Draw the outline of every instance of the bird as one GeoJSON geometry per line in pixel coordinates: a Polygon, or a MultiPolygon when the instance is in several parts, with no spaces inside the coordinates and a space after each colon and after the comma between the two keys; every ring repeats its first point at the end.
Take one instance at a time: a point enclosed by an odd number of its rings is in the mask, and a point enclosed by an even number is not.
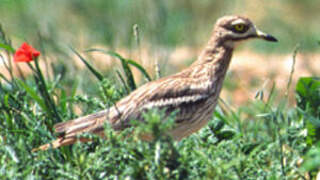
{"type": "Polygon", "coordinates": [[[58,138],[50,142],[32,150],[33,151],[44,150],[72,144],[78,141],[86,142],[89,140],[78,136],[81,134],[86,133],[92,133],[104,137],[104,131],[105,123],[109,123],[114,131],[120,131],[132,126],[132,119],[144,121],[142,114],[151,109],[164,109],[165,116],[169,116],[172,112],[175,112],[174,126],[168,132],[174,140],[179,140],[190,135],[205,126],[212,117],[216,105],[220,94],[224,79],[232,57],[233,51],[237,44],[246,40],[257,38],[272,42],[278,41],[275,37],[257,29],[250,19],[244,16],[234,15],[222,16],[217,20],[213,28],[212,33],[207,44],[201,52],[197,59],[188,67],[178,73],[146,83],[135,90],[125,97],[121,99],[112,106],[98,112],[54,125],[55,132],[59,134],[58,138]]]}

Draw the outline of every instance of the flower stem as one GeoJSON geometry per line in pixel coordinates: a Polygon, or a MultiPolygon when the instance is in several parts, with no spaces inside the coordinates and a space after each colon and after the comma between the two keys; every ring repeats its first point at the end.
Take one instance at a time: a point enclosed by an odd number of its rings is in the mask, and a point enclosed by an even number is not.
{"type": "Polygon", "coordinates": [[[31,68],[34,72],[35,70],[35,76],[34,76],[37,83],[41,94],[45,101],[45,103],[49,110],[51,116],[57,120],[59,122],[61,122],[61,118],[57,110],[55,103],[50,95],[49,96],[48,88],[45,81],[44,77],[39,66],[38,60],[36,58],[35,60],[35,69],[31,65],[31,68]]]}

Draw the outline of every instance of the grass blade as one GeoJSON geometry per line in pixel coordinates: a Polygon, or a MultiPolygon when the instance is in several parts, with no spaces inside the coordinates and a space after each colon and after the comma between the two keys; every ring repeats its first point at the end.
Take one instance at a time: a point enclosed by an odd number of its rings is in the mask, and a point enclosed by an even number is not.
{"type": "Polygon", "coordinates": [[[125,89],[127,94],[130,92],[129,88],[125,82],[124,78],[123,77],[119,71],[117,69],[116,72],[119,78],[125,89]]]}
{"type": "Polygon", "coordinates": [[[41,97],[37,95],[36,91],[35,91],[30,87],[22,81],[20,79],[16,79],[16,80],[20,86],[22,86],[27,93],[36,101],[43,110],[50,113],[48,110],[46,105],[45,104],[45,103],[41,97]]]}
{"type": "Polygon", "coordinates": [[[128,60],[127,62],[129,62],[127,63],[137,68],[145,77],[148,81],[151,81],[152,80],[148,73],[147,72],[141,65],[136,62],[132,60],[128,60]]]}
{"type": "Polygon", "coordinates": [[[135,89],[136,89],[136,85],[133,76],[133,74],[128,64],[128,60],[122,57],[122,56],[115,52],[111,51],[107,51],[100,49],[90,49],[85,52],[100,52],[111,56],[116,58],[117,59],[121,61],[122,67],[125,73],[127,86],[131,88],[130,89],[131,91],[135,89]]]}
{"type": "Polygon", "coordinates": [[[15,51],[15,49],[9,45],[2,43],[0,43],[0,48],[2,48],[8,51],[9,52],[14,53],[15,51]]]}
{"type": "Polygon", "coordinates": [[[76,54],[79,58],[86,66],[95,76],[99,81],[102,81],[104,78],[101,73],[98,72],[91,64],[76,51],[72,48],[70,46],[71,51],[76,54]]]}

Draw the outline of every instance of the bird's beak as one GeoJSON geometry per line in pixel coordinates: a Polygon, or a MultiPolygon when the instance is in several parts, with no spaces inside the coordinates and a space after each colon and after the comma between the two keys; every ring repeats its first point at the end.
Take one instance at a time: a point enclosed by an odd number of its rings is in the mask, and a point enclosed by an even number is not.
{"type": "Polygon", "coordinates": [[[269,41],[273,42],[277,42],[278,40],[274,37],[273,36],[263,32],[257,29],[256,32],[256,36],[259,38],[269,41]]]}

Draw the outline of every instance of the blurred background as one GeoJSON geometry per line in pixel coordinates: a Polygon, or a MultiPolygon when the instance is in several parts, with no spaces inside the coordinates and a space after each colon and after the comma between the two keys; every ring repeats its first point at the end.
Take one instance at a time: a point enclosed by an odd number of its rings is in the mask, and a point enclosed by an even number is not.
{"type": "MultiPolygon", "coordinates": [[[[69,47],[73,47],[91,61],[104,75],[116,78],[114,70],[119,68],[117,61],[100,53],[83,53],[85,49],[96,48],[111,50],[119,53],[124,57],[133,59],[142,64],[154,78],[157,64],[160,68],[160,75],[164,76],[178,71],[192,63],[206,43],[210,35],[215,20],[223,15],[236,14],[244,15],[250,18],[260,29],[273,35],[279,39],[279,43],[272,43],[256,40],[243,44],[236,50],[221,97],[234,106],[241,105],[255,99],[257,92],[265,91],[266,95],[274,84],[279,95],[285,94],[289,77],[293,63],[293,52],[298,43],[300,48],[296,58],[295,69],[292,87],[289,92],[293,92],[295,81],[301,76],[319,75],[319,36],[320,0],[285,0],[281,1],[273,0],[251,0],[235,1],[201,0],[197,1],[187,0],[174,1],[170,0],[154,0],[150,1],[142,0],[67,0],[44,1],[40,0],[0,0],[0,22],[6,34],[11,40],[14,48],[18,48],[22,42],[27,41],[42,52],[41,58],[50,65],[49,74],[60,74],[66,83],[71,85],[76,82],[80,84],[79,92],[93,97],[96,91],[95,81],[92,81],[93,77],[76,56],[71,52],[69,47]]],[[[141,74],[135,70],[135,79],[144,84],[141,74]]],[[[0,68],[0,73],[6,74],[4,69],[0,68]]],[[[294,96],[290,100],[294,105],[294,96]]],[[[19,65],[23,71],[23,65],[19,65]]]]}

